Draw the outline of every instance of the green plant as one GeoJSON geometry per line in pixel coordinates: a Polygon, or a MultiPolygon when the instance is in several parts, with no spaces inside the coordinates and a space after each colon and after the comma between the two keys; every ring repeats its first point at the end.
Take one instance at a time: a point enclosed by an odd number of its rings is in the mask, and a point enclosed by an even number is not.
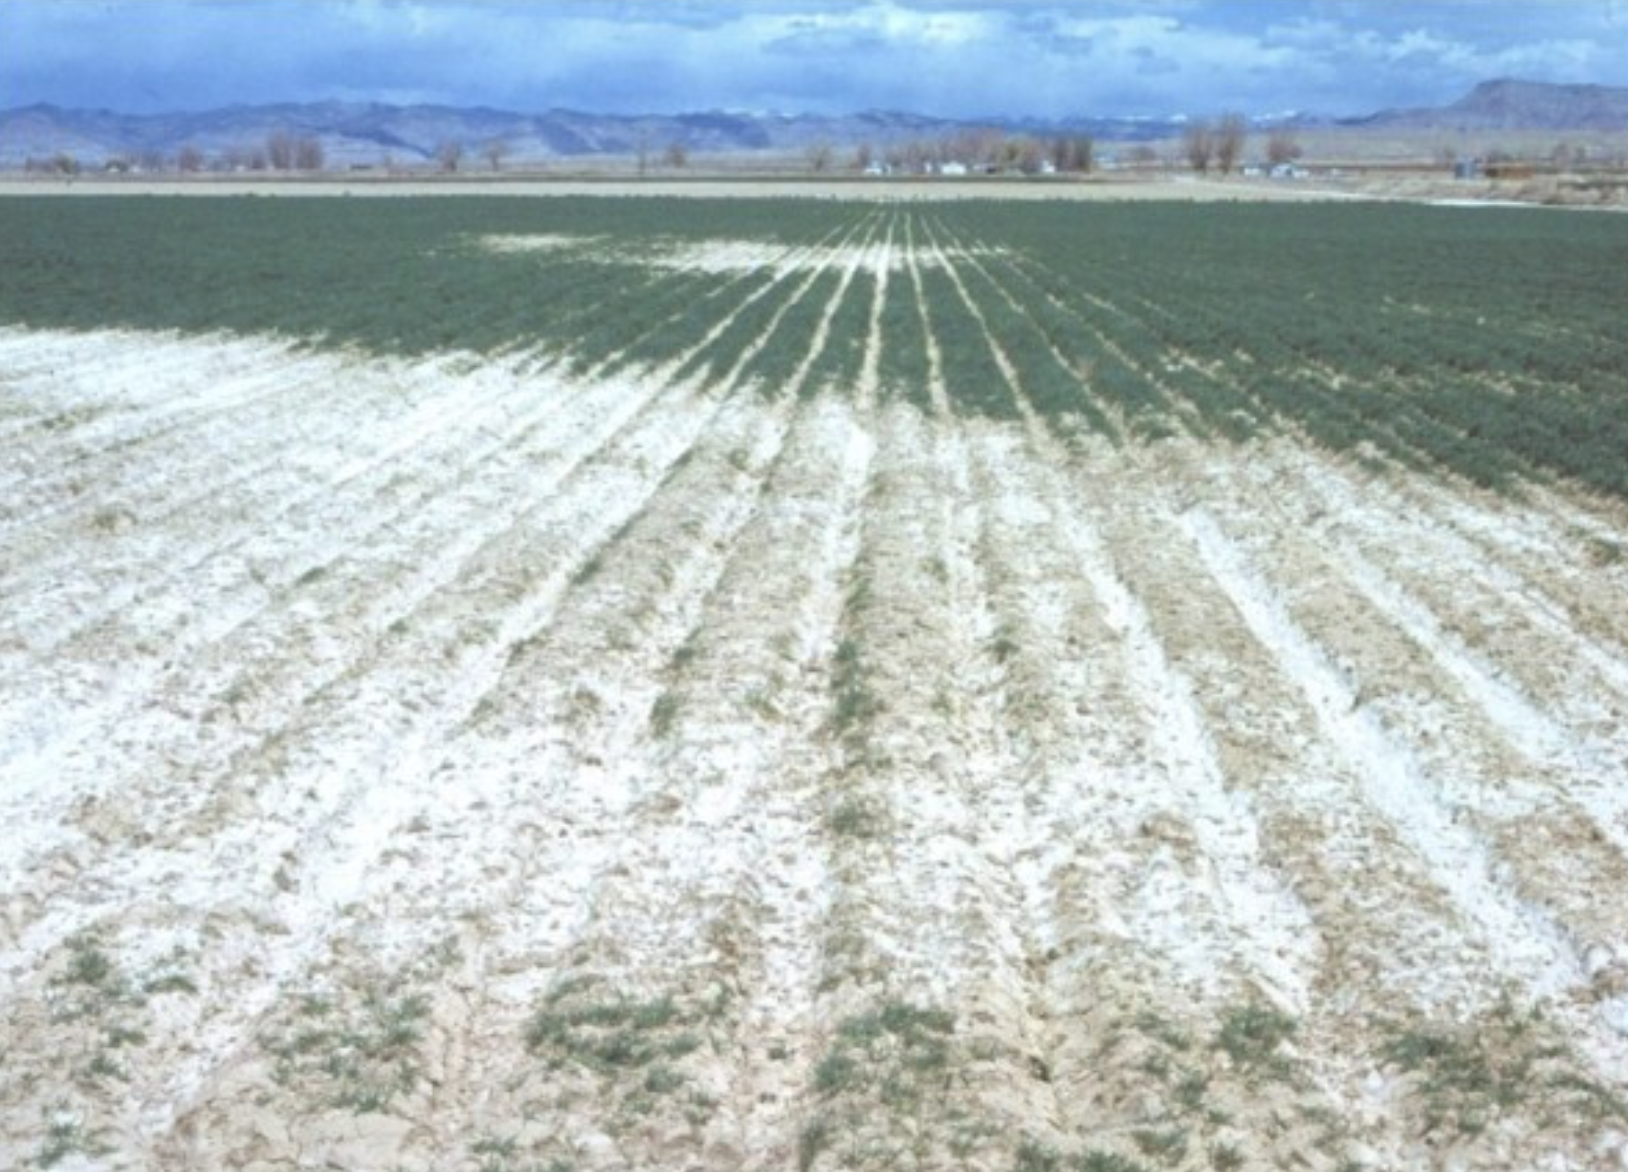
{"type": "Polygon", "coordinates": [[[1102,1150],[1094,1150],[1083,1153],[1073,1164],[1074,1172],[1147,1172],[1146,1167],[1135,1160],[1116,1153],[1102,1150]]]}
{"type": "Polygon", "coordinates": [[[1506,995],[1486,1016],[1474,1023],[1441,1023],[1416,1019],[1385,1024],[1381,1060],[1411,1077],[1425,1134],[1446,1131],[1463,1137],[1482,1133],[1501,1113],[1529,1101],[1541,1102],[1549,1113],[1576,1122],[1628,1121],[1628,1105],[1580,1071],[1537,1005],[1521,1010],[1506,995]]]}
{"type": "Polygon", "coordinates": [[[275,1060],[274,1076],[282,1085],[310,1087],[328,1104],[360,1114],[384,1111],[399,1096],[412,1092],[418,1084],[420,1051],[430,1007],[426,997],[410,990],[407,977],[369,983],[360,989],[338,988],[329,994],[310,992],[299,999],[295,1020],[262,1040],[275,1060]]]}
{"type": "Polygon", "coordinates": [[[798,1172],[810,1172],[819,1157],[828,1147],[832,1138],[832,1129],[830,1121],[824,1114],[817,1115],[799,1132],[797,1164],[798,1172]]]}
{"type": "Polygon", "coordinates": [[[673,691],[666,691],[659,696],[653,704],[650,716],[650,724],[652,735],[663,740],[670,735],[676,723],[681,707],[679,697],[673,691]]]}
{"type": "Polygon", "coordinates": [[[1177,1127],[1161,1128],[1138,1128],[1132,1132],[1132,1140],[1143,1155],[1170,1165],[1179,1164],[1186,1156],[1189,1138],[1186,1129],[1177,1127]]]}
{"type": "Polygon", "coordinates": [[[1249,1079],[1286,1080],[1293,1069],[1289,1060],[1281,1051],[1282,1046],[1296,1033],[1296,1024],[1292,1018],[1269,1006],[1251,1004],[1229,1011],[1224,1017],[1214,1045],[1231,1059],[1233,1066],[1249,1079]]]}
{"type": "Polygon", "coordinates": [[[58,1104],[46,1112],[44,1135],[33,1157],[34,1166],[41,1169],[53,1168],[69,1157],[80,1154],[94,1156],[105,1154],[109,1150],[98,1141],[86,1125],[80,1112],[73,1110],[66,1104],[58,1104]]]}
{"type": "Polygon", "coordinates": [[[864,841],[875,840],[883,834],[885,823],[885,810],[877,799],[850,793],[842,798],[832,809],[826,817],[826,827],[831,834],[838,837],[864,841]]]}

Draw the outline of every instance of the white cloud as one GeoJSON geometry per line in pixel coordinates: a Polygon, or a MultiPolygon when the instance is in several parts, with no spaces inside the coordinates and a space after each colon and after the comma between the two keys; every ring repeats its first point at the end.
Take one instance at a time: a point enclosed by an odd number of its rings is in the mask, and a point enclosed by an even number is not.
{"type": "Polygon", "coordinates": [[[1475,81],[1502,75],[1611,82],[1628,76],[1628,0],[1575,3],[1306,0],[1052,0],[1036,3],[980,3],[975,0],[553,0],[539,4],[487,0],[353,0],[315,4],[279,0],[106,0],[96,5],[0,0],[0,106],[39,100],[145,109],[271,100],[416,94],[427,100],[533,109],[562,105],[629,111],[726,107],[848,110],[886,106],[949,114],[1169,113],[1174,110],[1315,108],[1337,113],[1450,100],[1475,81]]]}

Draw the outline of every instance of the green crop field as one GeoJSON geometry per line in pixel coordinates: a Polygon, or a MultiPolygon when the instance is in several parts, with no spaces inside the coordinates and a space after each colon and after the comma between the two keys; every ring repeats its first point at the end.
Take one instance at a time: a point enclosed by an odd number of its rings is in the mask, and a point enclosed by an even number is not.
{"type": "MultiPolygon", "coordinates": [[[[755,298],[766,278],[644,265],[667,248],[722,238],[787,250],[892,239],[965,257],[957,289],[942,268],[890,288],[882,312],[887,392],[908,397],[924,383],[923,342],[911,301],[924,303],[944,356],[949,391],[959,410],[1010,418],[1018,411],[991,360],[998,348],[1032,411],[1121,440],[1184,433],[1233,440],[1288,430],[1335,449],[1507,487],[1525,478],[1567,477],[1611,495],[1628,493],[1628,219],[1526,209],[1448,209],[1377,205],[1056,205],[973,203],[883,209],[817,201],[482,200],[10,199],[0,205],[0,321],[37,327],[259,332],[386,355],[449,350],[570,355],[584,369],[667,362],[720,322],[739,320],[691,363],[694,370],[721,374],[771,320],[792,286],[755,298]],[[481,247],[486,239],[539,236],[578,242],[538,252],[481,247]]],[[[824,360],[819,381],[851,386],[874,285],[856,282],[832,322],[839,350],[824,360]]],[[[783,320],[749,374],[765,394],[776,394],[810,325],[808,306],[783,320]]]]}
{"type": "Polygon", "coordinates": [[[1622,1172],[1628,1108],[1628,217],[1580,212],[1365,204],[462,197],[266,198],[216,195],[0,198],[0,1168],[774,1172],[1622,1172]]]}

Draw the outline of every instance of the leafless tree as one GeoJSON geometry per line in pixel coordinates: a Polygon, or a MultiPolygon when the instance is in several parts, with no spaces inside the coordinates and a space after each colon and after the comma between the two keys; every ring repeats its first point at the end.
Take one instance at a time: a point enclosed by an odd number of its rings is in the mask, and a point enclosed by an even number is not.
{"type": "Polygon", "coordinates": [[[294,136],[287,131],[279,130],[269,135],[266,142],[266,154],[271,168],[280,171],[290,170],[294,167],[296,145],[294,136]]]}
{"type": "Polygon", "coordinates": [[[1129,161],[1138,168],[1152,168],[1160,163],[1160,157],[1157,151],[1150,145],[1144,143],[1132,147],[1128,154],[1129,161]]]}
{"type": "Polygon", "coordinates": [[[509,153],[510,149],[509,145],[505,140],[495,139],[486,143],[483,147],[481,153],[488,163],[491,171],[498,172],[501,168],[502,162],[509,153]]]}
{"type": "Polygon", "coordinates": [[[1189,123],[1184,130],[1182,138],[1183,153],[1190,167],[1200,173],[1207,173],[1216,153],[1216,136],[1208,121],[1199,120],[1189,123]]]}
{"type": "Polygon", "coordinates": [[[810,169],[817,173],[825,172],[830,168],[833,156],[831,144],[822,141],[810,145],[807,151],[807,157],[810,169]]]}
{"type": "Polygon", "coordinates": [[[463,144],[455,140],[445,140],[436,147],[434,156],[442,171],[448,173],[456,173],[460,167],[464,154],[463,144]]]}
{"type": "Polygon", "coordinates": [[[1058,137],[1052,144],[1051,156],[1054,167],[1060,173],[1089,173],[1094,167],[1094,142],[1089,136],[1067,137],[1058,137]]]}
{"type": "Polygon", "coordinates": [[[1008,140],[1003,146],[1003,164],[1007,170],[1016,170],[1025,175],[1034,175],[1041,171],[1045,153],[1041,143],[1032,138],[1022,137],[1008,140]]]}
{"type": "Polygon", "coordinates": [[[1269,135],[1267,146],[1267,160],[1273,166],[1289,163],[1301,157],[1302,150],[1294,132],[1287,128],[1277,128],[1269,135]]]}
{"type": "Polygon", "coordinates": [[[295,143],[293,160],[295,169],[308,172],[322,170],[325,160],[325,152],[320,140],[314,137],[307,136],[298,138],[295,143]]]}
{"type": "Polygon", "coordinates": [[[165,168],[165,161],[162,153],[158,149],[146,148],[136,154],[135,159],[135,165],[142,171],[146,173],[161,173],[165,168]]]}
{"type": "Polygon", "coordinates": [[[1247,137],[1248,126],[1246,118],[1241,113],[1229,112],[1221,116],[1214,138],[1215,162],[1224,176],[1230,174],[1242,159],[1247,137]]]}
{"type": "Polygon", "coordinates": [[[688,150],[684,143],[677,140],[668,145],[664,154],[664,162],[667,167],[674,169],[682,169],[686,167],[689,161],[688,150]]]}
{"type": "Polygon", "coordinates": [[[853,170],[863,172],[870,168],[874,162],[874,152],[869,142],[859,144],[855,151],[851,165],[853,170]]]}
{"type": "Polygon", "coordinates": [[[1566,172],[1574,171],[1588,161],[1588,148],[1584,145],[1561,141],[1555,145],[1550,154],[1550,161],[1558,170],[1566,172]]]}
{"type": "Polygon", "coordinates": [[[187,144],[178,151],[176,159],[176,168],[183,173],[196,173],[204,170],[205,160],[202,151],[192,144],[187,144]]]}

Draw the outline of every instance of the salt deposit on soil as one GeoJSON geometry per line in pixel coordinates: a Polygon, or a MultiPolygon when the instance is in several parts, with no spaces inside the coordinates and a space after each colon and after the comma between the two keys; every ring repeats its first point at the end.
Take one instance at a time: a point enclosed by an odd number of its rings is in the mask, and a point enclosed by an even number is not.
{"type": "MultiPolygon", "coordinates": [[[[1550,488],[1523,505],[1413,474],[1365,472],[1285,439],[1229,450],[1176,439],[1151,449],[1059,440],[1032,411],[1006,423],[956,413],[934,347],[926,408],[878,385],[879,297],[857,388],[805,388],[838,302],[826,306],[786,395],[735,383],[676,381],[664,370],[586,381],[555,365],[451,355],[412,361],[310,353],[267,339],[0,330],[6,459],[0,513],[0,1148],[9,1167],[198,1168],[1013,1168],[1019,1152],[1111,1153],[1152,1166],[1621,1169],[1628,1060],[1628,616],[1623,568],[1589,560],[1588,537],[1624,532],[1621,509],[1550,488]]],[[[827,268],[914,296],[924,263],[965,273],[975,250],[872,234],[801,251],[731,241],[674,249],[663,264],[766,269],[801,298],[827,268]]]]}

